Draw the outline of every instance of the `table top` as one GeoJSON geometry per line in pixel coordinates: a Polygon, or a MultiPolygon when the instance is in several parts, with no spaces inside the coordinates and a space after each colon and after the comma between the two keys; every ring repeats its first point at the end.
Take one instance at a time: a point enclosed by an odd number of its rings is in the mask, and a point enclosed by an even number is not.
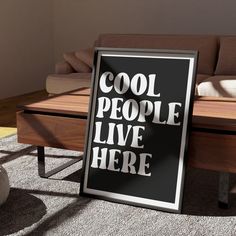
{"type": "MultiPolygon", "coordinates": [[[[209,97],[195,97],[193,112],[192,123],[193,128],[201,128],[231,131],[236,131],[236,98],[209,97]]],[[[76,90],[66,93],[59,95],[53,96],[43,100],[34,103],[22,105],[17,106],[22,110],[32,111],[39,112],[50,113],[81,116],[87,117],[89,102],[90,88],[81,88],[83,89],[76,90]]]]}
{"type": "Polygon", "coordinates": [[[236,131],[236,99],[234,98],[212,97],[196,97],[196,98],[194,102],[192,122],[194,128],[206,128],[220,130],[236,131]]]}
{"type": "Polygon", "coordinates": [[[33,103],[27,104],[22,104],[18,105],[18,108],[22,110],[33,111],[37,112],[50,113],[62,114],[69,115],[83,116],[87,117],[89,100],[90,90],[89,88],[81,88],[83,89],[76,90],[58,95],[53,96],[49,97],[46,99],[38,101],[33,103]]]}

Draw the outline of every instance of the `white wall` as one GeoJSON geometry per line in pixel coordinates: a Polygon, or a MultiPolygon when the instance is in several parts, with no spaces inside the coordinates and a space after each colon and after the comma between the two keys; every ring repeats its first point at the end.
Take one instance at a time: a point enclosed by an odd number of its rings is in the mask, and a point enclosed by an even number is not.
{"type": "Polygon", "coordinates": [[[166,33],[177,34],[181,33],[192,34],[236,34],[236,0],[230,0],[225,1],[221,0],[209,0],[205,1],[193,0],[183,0],[179,1],[175,0],[54,0],[54,16],[55,60],[60,60],[62,52],[90,46],[99,33],[166,33]]]}
{"type": "Polygon", "coordinates": [[[51,0],[1,0],[0,3],[0,99],[17,95],[31,92],[45,88],[45,80],[47,74],[53,71],[54,59],[53,50],[53,6],[51,0]]]}
{"type": "Polygon", "coordinates": [[[45,83],[46,75],[54,71],[54,63],[62,59],[63,52],[91,46],[100,33],[165,33],[177,34],[181,33],[194,34],[236,34],[236,13],[235,15],[236,4],[236,0],[209,0],[205,1],[189,0],[183,0],[179,1],[173,0],[0,0],[0,99],[39,90],[45,88],[45,83]]]}

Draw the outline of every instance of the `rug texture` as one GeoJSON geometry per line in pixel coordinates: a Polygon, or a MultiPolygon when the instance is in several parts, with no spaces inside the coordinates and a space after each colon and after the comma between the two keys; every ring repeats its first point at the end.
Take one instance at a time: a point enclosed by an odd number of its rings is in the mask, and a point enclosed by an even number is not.
{"type": "MultiPolygon", "coordinates": [[[[231,205],[230,209],[219,209],[217,205],[218,178],[218,174],[215,172],[192,169],[187,169],[185,185],[182,214],[169,213],[100,200],[82,197],[79,195],[81,168],[81,161],[56,175],[47,179],[39,178],[37,171],[37,156],[35,147],[27,145],[18,144],[15,135],[0,140],[0,162],[8,172],[11,188],[7,202],[0,209],[0,235],[87,235],[91,236],[96,235],[169,235],[212,235],[216,236],[229,235],[236,235],[236,196],[231,193],[231,205]]],[[[47,161],[46,165],[50,169],[69,159],[77,157],[80,153],[72,151],[58,149],[46,148],[47,161]]],[[[232,186],[235,182],[236,178],[232,174],[231,179],[232,186]]]]}

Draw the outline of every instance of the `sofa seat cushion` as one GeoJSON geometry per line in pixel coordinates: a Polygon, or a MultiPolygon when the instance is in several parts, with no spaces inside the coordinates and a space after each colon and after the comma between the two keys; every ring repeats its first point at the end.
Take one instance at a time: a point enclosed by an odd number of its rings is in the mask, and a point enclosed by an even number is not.
{"type": "Polygon", "coordinates": [[[196,77],[196,82],[195,91],[195,95],[198,95],[198,85],[202,82],[206,80],[206,79],[210,77],[210,75],[201,74],[197,74],[196,77]]]}
{"type": "Polygon", "coordinates": [[[167,49],[190,50],[196,50],[199,52],[198,67],[198,73],[205,74],[210,74],[212,75],[215,69],[217,50],[217,37],[213,36],[189,35],[155,35],[119,34],[104,34],[99,37],[97,42],[97,46],[103,47],[138,48],[161,49],[167,49]]]}
{"type": "Polygon", "coordinates": [[[226,75],[224,76],[213,76],[208,78],[198,85],[198,95],[203,96],[208,96],[227,97],[235,97],[236,99],[236,75],[232,76],[228,76],[226,75]]]}
{"type": "Polygon", "coordinates": [[[46,82],[46,89],[49,94],[58,94],[66,92],[84,87],[90,87],[91,85],[91,73],[73,73],[69,74],[52,74],[47,77],[46,82]]]}
{"type": "Polygon", "coordinates": [[[212,75],[201,74],[197,74],[196,79],[196,84],[198,85],[199,84],[211,76],[212,75]]]}

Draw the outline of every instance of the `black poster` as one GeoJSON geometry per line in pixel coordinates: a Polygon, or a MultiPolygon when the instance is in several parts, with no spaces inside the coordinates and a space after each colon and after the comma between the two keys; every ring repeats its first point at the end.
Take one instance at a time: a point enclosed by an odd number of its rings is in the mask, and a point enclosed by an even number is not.
{"type": "Polygon", "coordinates": [[[195,81],[195,73],[197,53],[190,51],[177,51],[122,49],[113,49],[97,48],[95,55],[92,95],[90,101],[90,108],[83,171],[83,179],[80,194],[93,196],[104,199],[170,211],[180,212],[182,200],[184,170],[184,157],[186,153],[186,149],[188,134],[188,124],[191,118],[195,81]]]}

